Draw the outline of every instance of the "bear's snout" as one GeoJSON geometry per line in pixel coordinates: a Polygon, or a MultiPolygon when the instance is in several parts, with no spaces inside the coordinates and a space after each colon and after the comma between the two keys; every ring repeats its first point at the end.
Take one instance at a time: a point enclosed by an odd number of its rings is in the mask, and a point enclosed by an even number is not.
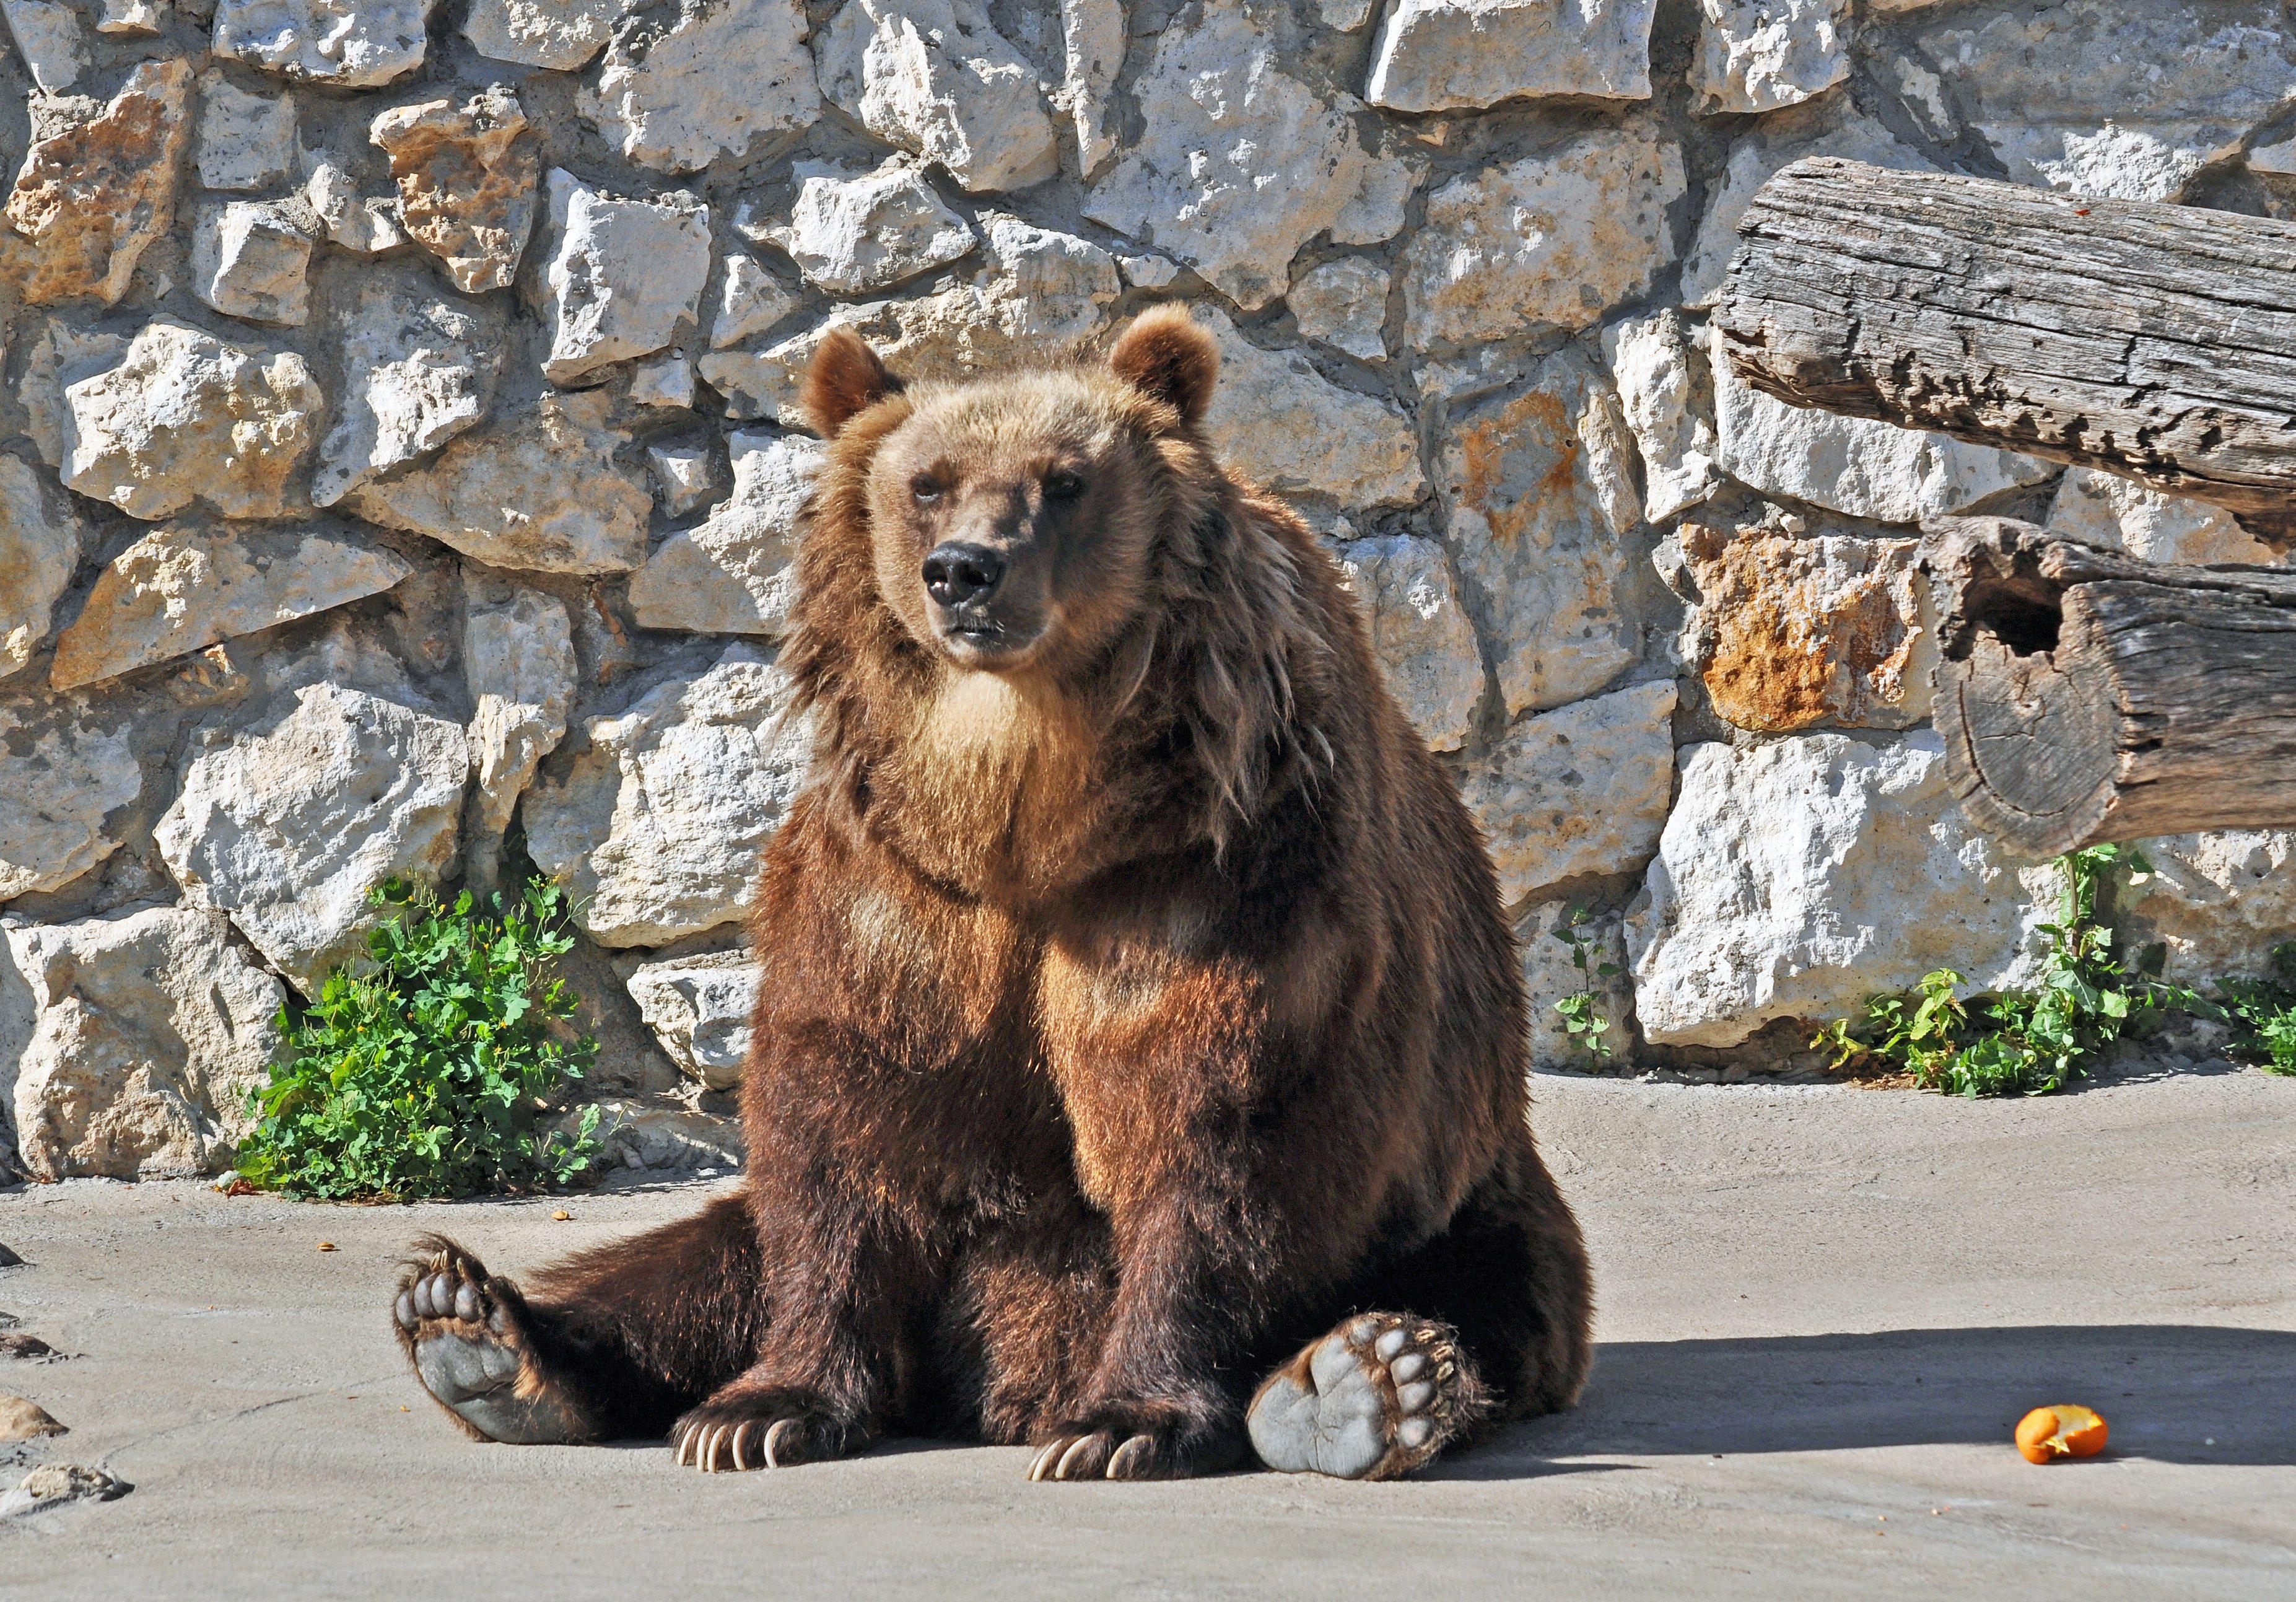
{"type": "Polygon", "coordinates": [[[937,546],[924,559],[920,571],[929,596],[939,605],[950,608],[986,605],[993,597],[1004,575],[1006,563],[1003,555],[980,545],[951,541],[937,546]]]}

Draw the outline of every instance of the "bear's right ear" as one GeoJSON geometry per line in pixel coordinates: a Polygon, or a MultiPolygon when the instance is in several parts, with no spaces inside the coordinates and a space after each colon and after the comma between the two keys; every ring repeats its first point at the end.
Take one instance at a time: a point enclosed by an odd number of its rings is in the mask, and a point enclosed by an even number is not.
{"type": "Polygon", "coordinates": [[[1136,318],[1110,353],[1111,370],[1145,393],[1175,407],[1187,425],[1199,424],[1210,401],[1219,364],[1218,349],[1211,336],[1193,321],[1185,306],[1175,303],[1154,307],[1136,318]]]}
{"type": "Polygon", "coordinates": [[[823,439],[832,439],[853,416],[903,387],[870,346],[849,328],[840,327],[830,330],[812,357],[802,388],[800,405],[823,439]]]}

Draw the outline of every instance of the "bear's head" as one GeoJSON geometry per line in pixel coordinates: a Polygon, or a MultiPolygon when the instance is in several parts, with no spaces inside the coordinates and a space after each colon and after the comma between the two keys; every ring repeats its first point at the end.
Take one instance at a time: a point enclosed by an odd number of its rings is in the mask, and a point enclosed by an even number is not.
{"type": "Polygon", "coordinates": [[[793,626],[780,659],[796,683],[795,707],[815,716],[816,771],[878,830],[939,876],[984,892],[999,883],[1037,891],[1130,852],[1200,837],[1219,843],[1309,745],[1328,757],[1329,744],[1300,719],[1301,696],[1332,675],[1331,629],[1355,626],[1335,586],[1306,579],[1319,559],[1305,525],[1222,471],[1201,428],[1218,369],[1218,348],[1179,307],[1147,311],[1117,341],[1105,363],[1025,370],[960,382],[904,382],[849,331],[829,334],[809,367],[802,399],[830,454],[803,517],[793,626]]]}
{"type": "Polygon", "coordinates": [[[1151,599],[1159,531],[1195,515],[1201,473],[1173,456],[1201,454],[1195,436],[1217,375],[1218,348],[1177,306],[1142,316],[1114,348],[1106,366],[1017,373],[962,384],[904,386],[860,338],[840,328],[825,338],[808,373],[803,404],[822,435],[865,448],[865,515],[878,596],[912,638],[952,668],[1073,683],[1133,625],[1151,599]]]}

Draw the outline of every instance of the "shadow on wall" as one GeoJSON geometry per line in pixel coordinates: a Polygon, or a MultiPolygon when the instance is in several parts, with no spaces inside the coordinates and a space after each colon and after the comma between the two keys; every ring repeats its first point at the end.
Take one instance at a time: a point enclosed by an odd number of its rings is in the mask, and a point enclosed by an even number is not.
{"type": "Polygon", "coordinates": [[[1431,1470],[1430,1478],[1513,1479],[1560,1472],[1555,1458],[1611,1453],[1685,1455],[1805,1452],[1882,1446],[1971,1443],[2009,1449],[2015,1423],[2032,1407],[2066,1401],[2094,1406],[2111,1424],[2110,1456],[2165,1462],[2296,1466],[2296,1418],[2284,1405],[2287,1384],[2296,1371],[2296,1332],[2203,1327],[2133,1325],[1898,1330],[1874,1334],[1602,1343],[1586,1401],[1573,1412],[1508,1429],[1490,1446],[1431,1470]]]}

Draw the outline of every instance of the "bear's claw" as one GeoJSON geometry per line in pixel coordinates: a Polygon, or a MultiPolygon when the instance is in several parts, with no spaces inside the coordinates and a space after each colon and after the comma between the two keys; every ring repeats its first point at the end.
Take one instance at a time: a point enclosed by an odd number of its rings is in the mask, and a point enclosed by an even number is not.
{"type": "Polygon", "coordinates": [[[737,1396],[722,1394],[701,1404],[679,1420],[670,1434],[676,1464],[707,1473],[783,1467],[847,1455],[866,1442],[824,1414],[783,1393],[762,1393],[737,1396]]]}
{"type": "Polygon", "coordinates": [[[1481,1420],[1490,1409],[1488,1401],[1450,1327],[1397,1313],[1366,1313],[1349,1319],[1272,1374],[1254,1398],[1246,1420],[1252,1444],[1265,1466],[1280,1472],[1315,1472],[1349,1479],[1387,1479],[1413,1472],[1481,1420]]]}

